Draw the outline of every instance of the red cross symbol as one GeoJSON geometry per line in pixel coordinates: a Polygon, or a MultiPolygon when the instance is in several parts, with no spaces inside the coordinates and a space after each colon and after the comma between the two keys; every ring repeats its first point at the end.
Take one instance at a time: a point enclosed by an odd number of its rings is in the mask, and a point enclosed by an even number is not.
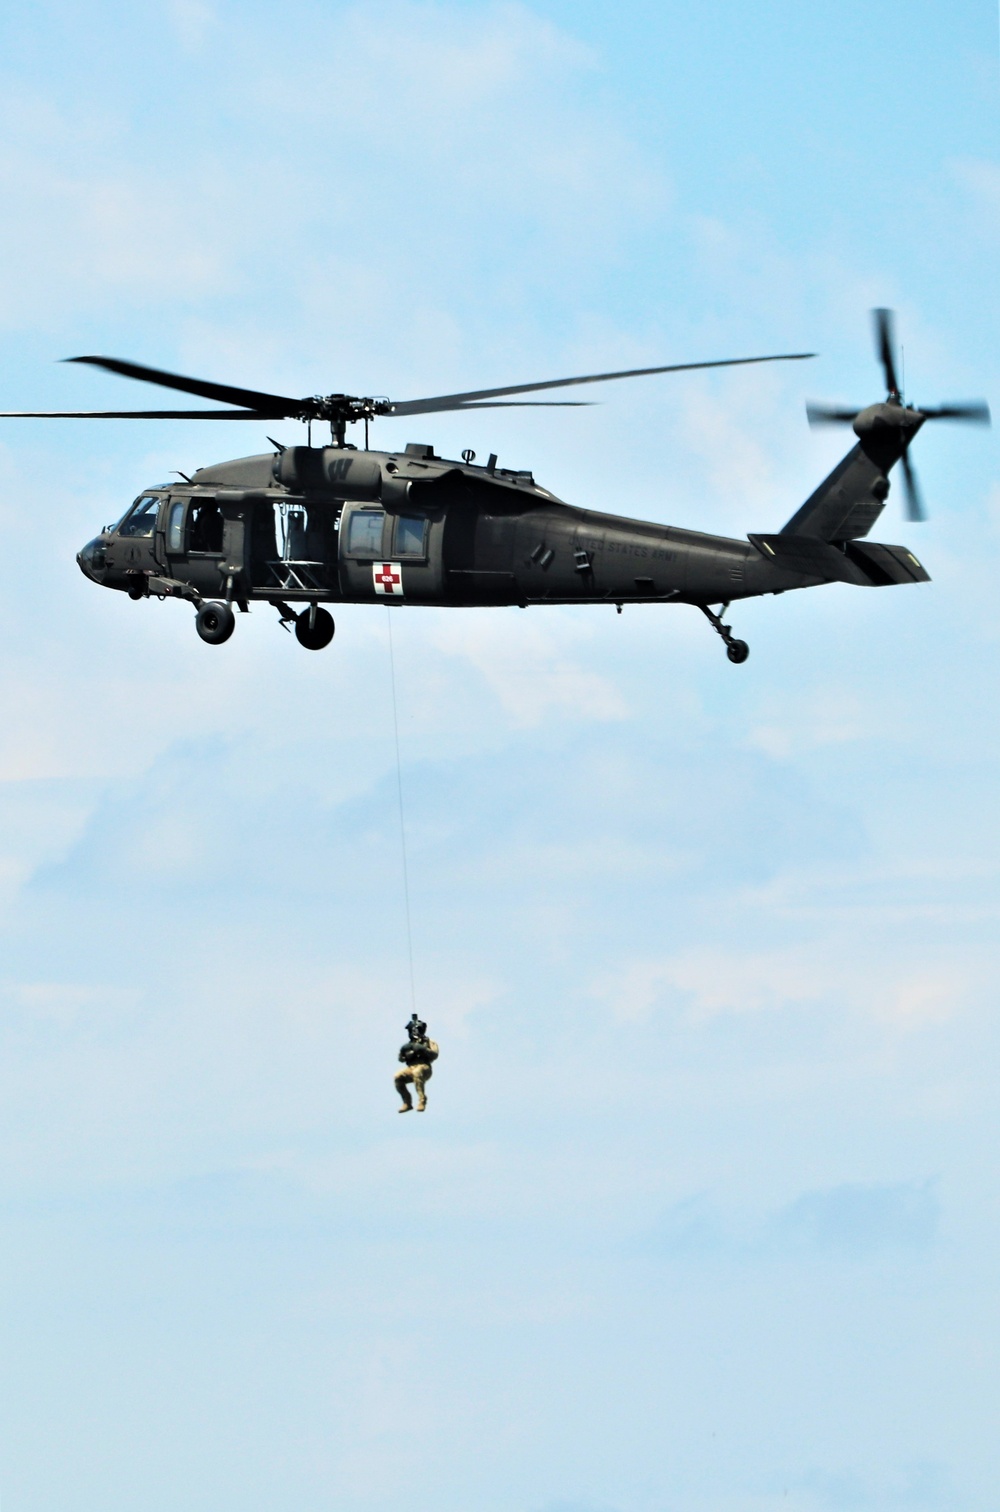
{"type": "Polygon", "coordinates": [[[401,566],[397,563],[374,563],[373,567],[374,585],[377,594],[387,595],[402,594],[402,585],[401,566]]]}

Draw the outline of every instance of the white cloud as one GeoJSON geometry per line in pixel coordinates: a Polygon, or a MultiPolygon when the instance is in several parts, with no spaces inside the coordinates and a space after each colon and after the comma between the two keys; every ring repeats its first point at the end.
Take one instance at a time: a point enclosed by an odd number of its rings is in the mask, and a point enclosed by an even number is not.
{"type": "MultiPolygon", "coordinates": [[[[661,212],[666,192],[660,172],[595,104],[589,84],[597,63],[589,50],[521,5],[498,5],[475,13],[446,5],[353,6],[314,25],[309,43],[292,47],[194,0],[171,0],[166,14],[183,48],[200,56],[222,48],[227,66],[207,80],[199,73],[177,75],[169,94],[63,101],[14,86],[0,117],[0,184],[7,209],[0,232],[4,276],[0,321],[9,328],[64,328],[74,316],[181,307],[187,321],[217,302],[249,301],[253,325],[259,325],[261,285],[280,285],[286,341],[302,353],[343,351],[345,339],[364,348],[384,325],[384,341],[444,340],[456,292],[479,287],[477,264],[494,263],[495,299],[510,305],[556,256],[569,268],[618,256],[630,227],[661,212]],[[209,88],[236,130],[203,135],[198,91],[209,88]]],[[[211,347],[233,338],[213,313],[211,347]]],[[[249,343],[258,356],[274,333],[263,330],[249,343]]]]}
{"type": "Polygon", "coordinates": [[[876,1011],[890,1023],[908,1029],[948,1022],[954,1017],[959,1006],[967,997],[969,986],[967,973],[957,964],[948,970],[931,970],[906,977],[879,1002],[876,1011]]]}
{"type": "Polygon", "coordinates": [[[219,23],[216,11],[202,0],[168,0],[167,7],[168,18],[184,51],[194,56],[203,53],[219,23]]]}
{"type": "Polygon", "coordinates": [[[431,643],[444,655],[470,663],[493,691],[516,728],[532,727],[551,715],[578,721],[612,721],[624,719],[628,711],[622,694],[607,677],[583,665],[587,649],[594,637],[577,620],[543,608],[525,612],[503,612],[492,617],[468,616],[460,628],[452,620],[439,622],[431,643]]]}
{"type": "Polygon", "coordinates": [[[947,1022],[961,1012],[969,998],[970,974],[957,963],[948,967],[930,965],[916,972],[903,958],[906,950],[874,952],[868,942],[859,942],[852,948],[826,941],[811,947],[738,951],[704,946],[680,951],[670,956],[630,962],[595,985],[595,994],[606,1001],[621,1022],[640,1021],[656,1011],[670,1010],[700,1024],[722,1015],[769,1012],[826,1005],[843,1012],[862,1014],[897,1030],[910,1030],[947,1022]]]}
{"type": "Polygon", "coordinates": [[[192,177],[135,162],[133,144],[115,126],[72,113],[46,112],[47,129],[43,135],[32,128],[41,107],[16,98],[6,104],[0,126],[0,188],[10,212],[0,224],[0,260],[6,272],[0,294],[0,323],[8,329],[65,329],[90,306],[135,305],[150,298],[162,302],[219,295],[232,287],[233,269],[228,235],[220,234],[226,221],[227,181],[211,175],[206,165],[192,177]]]}
{"type": "Polygon", "coordinates": [[[871,740],[878,732],[880,723],[888,726],[891,718],[891,700],[869,698],[856,687],[842,685],[811,689],[804,693],[790,690],[773,691],[760,701],[757,711],[758,721],[747,731],[747,744],[781,761],[823,747],[871,740]]]}
{"type": "Polygon", "coordinates": [[[771,951],[738,953],[701,947],[663,958],[640,961],[625,967],[622,973],[598,985],[597,992],[609,1001],[616,1015],[624,1021],[644,1018],[656,1008],[669,1005],[703,1019],[722,1013],[753,1012],[813,1001],[826,995],[814,962],[802,951],[771,951]]]}

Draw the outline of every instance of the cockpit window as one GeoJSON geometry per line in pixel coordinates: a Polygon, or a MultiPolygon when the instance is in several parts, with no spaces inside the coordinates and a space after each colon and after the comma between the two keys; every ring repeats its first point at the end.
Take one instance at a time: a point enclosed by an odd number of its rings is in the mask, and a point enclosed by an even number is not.
{"type": "Polygon", "coordinates": [[[382,544],[384,512],[380,510],[362,510],[351,515],[348,530],[347,553],[353,556],[380,557],[383,549],[382,544]]]}
{"type": "Polygon", "coordinates": [[[425,551],[426,518],[420,517],[398,516],[395,525],[395,554],[399,556],[423,556],[425,551]]]}
{"type": "Polygon", "coordinates": [[[153,537],[160,500],[149,495],[140,499],[118,527],[118,534],[123,537],[153,537]]]}

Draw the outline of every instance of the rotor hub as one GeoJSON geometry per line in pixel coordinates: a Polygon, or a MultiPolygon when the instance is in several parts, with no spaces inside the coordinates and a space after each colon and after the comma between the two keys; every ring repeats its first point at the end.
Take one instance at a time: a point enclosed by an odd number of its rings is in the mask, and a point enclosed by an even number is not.
{"type": "Polygon", "coordinates": [[[860,439],[864,439],[879,431],[894,431],[904,433],[907,445],[924,422],[925,417],[921,412],[890,397],[884,402],[867,406],[856,415],[852,427],[860,439]]]}

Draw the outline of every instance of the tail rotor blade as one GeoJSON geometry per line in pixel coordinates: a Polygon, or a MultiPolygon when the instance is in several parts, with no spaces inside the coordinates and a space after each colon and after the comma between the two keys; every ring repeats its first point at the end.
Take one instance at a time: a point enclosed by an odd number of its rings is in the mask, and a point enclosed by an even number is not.
{"type": "Polygon", "coordinates": [[[818,426],[840,424],[852,424],[859,413],[858,409],[843,409],[819,404],[807,403],[806,410],[809,424],[814,427],[818,426]]]}
{"type": "Polygon", "coordinates": [[[900,390],[895,361],[895,341],[894,314],[890,309],[878,308],[873,311],[873,318],[877,351],[884,370],[887,390],[890,395],[899,398],[900,390]]]}
{"type": "Polygon", "coordinates": [[[926,520],[927,515],[915,474],[910,461],[908,451],[904,451],[901,458],[904,483],[905,507],[906,519],[917,523],[926,520]]]}
{"type": "Polygon", "coordinates": [[[987,425],[991,425],[991,414],[988,404],[984,401],[971,401],[962,403],[953,403],[931,408],[921,407],[920,412],[928,419],[951,419],[987,425]]]}

